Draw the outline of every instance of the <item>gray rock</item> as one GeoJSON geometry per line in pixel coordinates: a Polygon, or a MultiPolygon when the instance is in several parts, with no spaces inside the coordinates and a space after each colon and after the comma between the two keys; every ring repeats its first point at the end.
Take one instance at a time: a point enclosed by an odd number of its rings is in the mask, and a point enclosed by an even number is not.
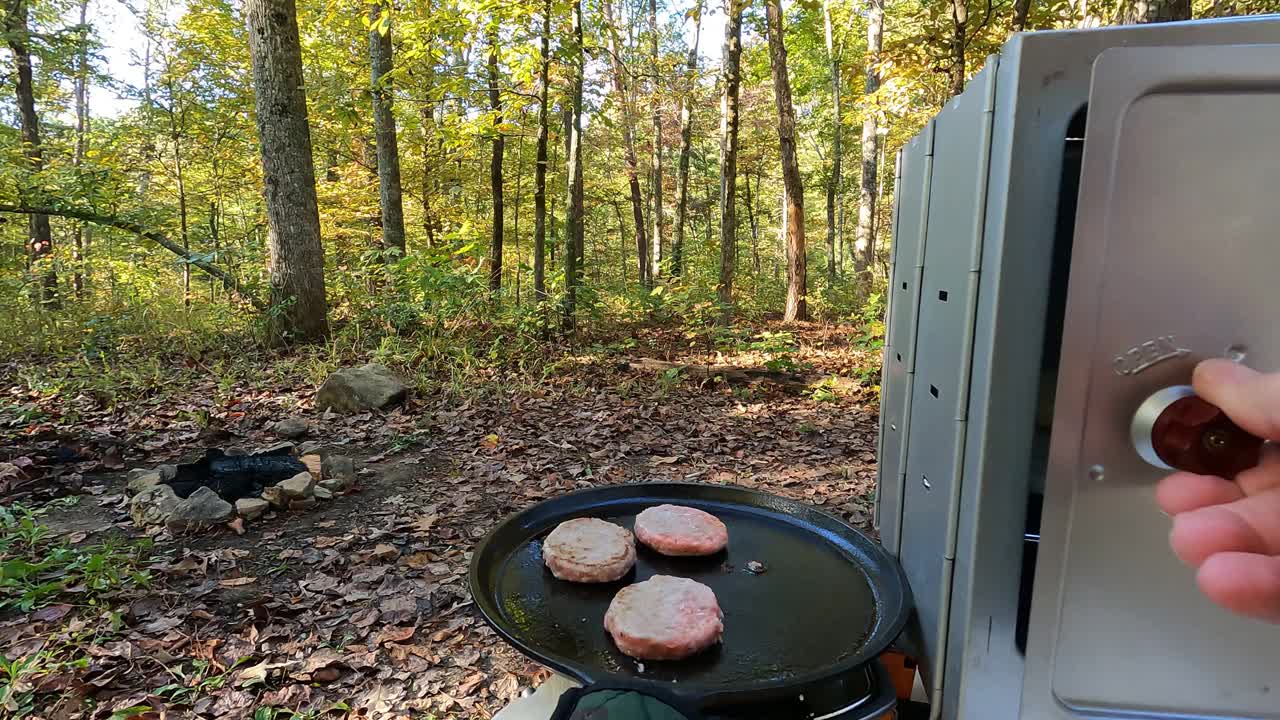
{"type": "Polygon", "coordinates": [[[331,482],[338,487],[327,486],[332,490],[343,490],[352,485],[356,479],[356,474],[354,462],[351,458],[343,456],[329,456],[324,459],[322,466],[322,476],[326,482],[331,482]]]}
{"type": "Polygon", "coordinates": [[[253,520],[259,518],[266,512],[269,507],[269,502],[260,498],[243,498],[236,501],[235,506],[236,514],[240,517],[246,520],[253,520]]]}
{"type": "Polygon", "coordinates": [[[311,473],[304,471],[287,480],[278,483],[275,487],[279,488],[289,500],[303,499],[312,496],[315,488],[315,481],[311,473]]]}
{"type": "Polygon", "coordinates": [[[136,495],[147,489],[161,484],[163,481],[161,474],[158,470],[139,469],[130,471],[127,483],[127,491],[130,496],[136,495]]]}
{"type": "Polygon", "coordinates": [[[288,507],[289,498],[279,486],[265,487],[261,495],[271,506],[280,509],[284,509],[288,507]]]}
{"type": "Polygon", "coordinates": [[[346,490],[348,486],[343,480],[327,478],[320,482],[316,490],[317,494],[320,489],[328,490],[331,494],[342,492],[346,490]]]}
{"type": "Polygon", "coordinates": [[[142,490],[131,499],[129,513],[135,523],[141,526],[161,524],[165,523],[181,501],[176,495],[172,487],[168,485],[158,484],[142,490]]]}
{"type": "Polygon", "coordinates": [[[309,425],[303,418],[286,418],[275,423],[272,427],[272,431],[279,437],[286,439],[298,439],[308,434],[310,430],[309,425]]]}
{"type": "Polygon", "coordinates": [[[152,469],[144,468],[137,468],[130,470],[127,476],[127,489],[129,495],[135,495],[150,487],[173,480],[176,476],[177,469],[175,465],[165,464],[152,469]]]}
{"type": "Polygon", "coordinates": [[[383,408],[404,400],[409,388],[401,379],[385,366],[371,363],[358,368],[347,368],[337,371],[326,380],[318,391],[315,401],[315,409],[351,413],[383,408]]]}
{"type": "Polygon", "coordinates": [[[290,511],[303,511],[312,508],[318,504],[318,500],[313,495],[305,498],[290,500],[288,507],[290,511]]]}
{"type": "Polygon", "coordinates": [[[334,496],[334,492],[325,487],[322,484],[314,488],[313,492],[316,499],[325,501],[332,500],[334,496]]]}
{"type": "Polygon", "coordinates": [[[301,443],[297,448],[297,455],[302,456],[319,453],[324,446],[322,441],[311,440],[301,443]]]}
{"type": "Polygon", "coordinates": [[[244,456],[248,455],[248,451],[244,448],[240,446],[229,446],[224,450],[224,454],[229,457],[236,456],[244,456]]]}
{"type": "Polygon", "coordinates": [[[253,455],[271,455],[293,453],[296,447],[294,443],[289,441],[283,441],[254,450],[253,455]]]}
{"type": "Polygon", "coordinates": [[[210,487],[200,487],[187,498],[181,501],[171,514],[166,522],[166,526],[171,532],[178,533],[194,530],[226,522],[234,516],[234,509],[232,505],[221,498],[210,487]]]}

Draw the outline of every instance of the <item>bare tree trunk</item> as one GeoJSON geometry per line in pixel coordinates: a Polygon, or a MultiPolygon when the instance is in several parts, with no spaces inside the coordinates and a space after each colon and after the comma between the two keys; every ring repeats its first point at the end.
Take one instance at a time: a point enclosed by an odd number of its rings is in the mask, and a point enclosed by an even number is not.
{"type": "MultiPolygon", "coordinates": [[[[23,152],[31,175],[38,175],[44,168],[42,150],[40,124],[35,105],[32,64],[28,42],[30,37],[27,0],[15,0],[6,17],[6,33],[15,66],[17,107],[20,117],[23,152]]],[[[50,221],[48,215],[30,215],[27,254],[32,271],[42,276],[41,303],[54,308],[59,305],[56,273],[53,263],[53,245],[50,221]]]]}
{"type": "MultiPolygon", "coordinates": [[[[177,118],[179,111],[176,106],[178,102],[171,80],[169,86],[169,105],[168,112],[170,120],[171,141],[173,145],[173,155],[178,193],[181,240],[184,251],[190,252],[189,225],[185,187],[185,177],[181,143],[185,128],[185,119],[180,127],[177,118]]],[[[191,299],[191,263],[183,263],[183,305],[189,308],[191,299]]]]}
{"type": "Polygon", "coordinates": [[[1123,7],[1120,20],[1121,24],[1144,24],[1188,20],[1192,19],[1192,5],[1191,0],[1128,0],[1123,7]]]}
{"type": "Polygon", "coordinates": [[[546,198],[546,184],[548,157],[549,111],[548,103],[549,85],[551,16],[553,9],[552,0],[545,0],[543,7],[543,20],[540,51],[538,130],[534,193],[535,215],[534,246],[534,289],[537,302],[544,302],[547,296],[545,282],[546,224],[547,219],[546,198]]]}
{"type": "Polygon", "coordinates": [[[686,66],[686,74],[681,101],[681,145],[678,163],[676,216],[673,231],[670,271],[673,277],[679,277],[683,271],[683,253],[688,204],[688,180],[692,139],[693,115],[692,106],[696,80],[703,0],[697,0],[693,15],[694,25],[694,38],[689,50],[686,66]]]}
{"type": "Polygon", "coordinates": [[[268,223],[269,269],[272,307],[271,324],[277,342],[288,339],[315,340],[328,334],[327,306],[324,276],[324,260],[315,188],[315,174],[306,105],[295,0],[246,0],[245,14],[254,79],[256,115],[265,180],[268,223]]]}
{"type": "MultiPolygon", "coordinates": [[[[87,153],[89,125],[88,52],[88,39],[89,29],[87,16],[88,0],[81,0],[78,29],[80,46],[78,51],[75,83],[76,137],[74,160],[74,167],[78,170],[82,167],[87,153]]],[[[77,300],[84,300],[85,279],[90,238],[90,230],[85,223],[76,223],[74,239],[74,264],[73,287],[77,300]]]]}
{"type": "Polygon", "coordinates": [[[642,287],[651,287],[652,283],[649,276],[648,245],[646,235],[644,215],[644,204],[639,181],[638,162],[635,147],[635,122],[634,105],[630,94],[632,84],[626,83],[626,70],[622,61],[620,43],[618,39],[610,0],[603,0],[602,4],[607,28],[608,51],[612,61],[613,86],[620,99],[623,135],[633,219],[636,231],[638,276],[642,287]]]}
{"type": "MultiPolygon", "coordinates": [[[[216,201],[209,202],[209,214],[208,219],[212,248],[211,262],[216,264],[219,256],[220,244],[218,216],[218,206],[216,201]]],[[[214,278],[210,277],[210,302],[216,301],[216,285],[214,278]]]]}
{"type": "Polygon", "coordinates": [[[494,115],[490,174],[491,188],[493,199],[493,220],[489,276],[490,289],[496,295],[501,289],[502,277],[504,220],[503,168],[503,159],[505,147],[505,137],[499,129],[502,119],[502,112],[498,58],[497,35],[496,29],[490,32],[489,40],[488,71],[490,107],[494,115]]]}
{"type": "Polygon", "coordinates": [[[778,127],[784,186],[786,190],[788,288],[784,321],[807,320],[805,233],[802,180],[800,174],[795,136],[795,122],[785,49],[783,19],[780,0],[766,0],[766,24],[774,88],[779,118],[778,127]]]}
{"type": "MultiPolygon", "coordinates": [[[[832,85],[833,121],[832,125],[833,139],[831,170],[827,185],[826,210],[827,275],[828,287],[834,288],[837,276],[836,226],[836,210],[842,186],[842,109],[841,54],[835,44],[830,4],[831,0],[825,0],[823,6],[825,38],[832,85]]],[[[873,5],[880,0],[871,0],[873,5]]]]}
{"type": "Polygon", "coordinates": [[[746,194],[745,201],[750,226],[751,238],[752,268],[754,275],[759,275],[761,267],[759,251],[759,225],[755,205],[755,201],[758,196],[758,180],[759,176],[758,171],[755,175],[757,182],[757,188],[754,194],[752,190],[751,175],[747,176],[745,184],[746,194]]]}
{"type": "Polygon", "coordinates": [[[720,247],[721,251],[718,296],[727,318],[732,313],[734,277],[736,268],[737,240],[736,188],[739,123],[739,93],[741,78],[741,26],[743,7],[743,0],[727,0],[726,32],[723,56],[720,140],[720,247]]]}
{"type": "Polygon", "coordinates": [[[967,38],[968,0],[949,0],[953,27],[951,42],[950,95],[955,96],[963,92],[966,80],[966,56],[967,38]]]}
{"type": "Polygon", "coordinates": [[[435,192],[436,185],[435,176],[432,170],[432,157],[430,149],[430,141],[434,125],[433,106],[432,102],[424,102],[420,109],[420,119],[422,134],[422,161],[423,171],[421,187],[421,203],[423,218],[423,227],[428,247],[433,247],[437,244],[435,221],[432,210],[431,199],[435,192]]]}
{"type": "Polygon", "coordinates": [[[1016,0],[1015,5],[1015,11],[1013,23],[1013,30],[1016,32],[1022,32],[1026,30],[1028,14],[1032,4],[1032,0],[1016,0]]]}
{"type": "Polygon", "coordinates": [[[652,154],[653,172],[653,211],[652,248],[650,255],[650,277],[655,283],[661,274],[662,251],[665,240],[664,218],[663,169],[663,140],[661,110],[662,93],[660,80],[663,76],[659,59],[658,27],[656,17],[657,0],[649,0],[649,20],[651,39],[651,93],[653,136],[652,154]]]}
{"type": "Polygon", "coordinates": [[[582,146],[582,112],[585,56],[583,38],[582,0],[575,0],[573,10],[572,56],[570,102],[571,123],[567,161],[568,187],[566,213],[566,228],[563,261],[566,293],[564,304],[563,328],[569,333],[576,328],[576,290],[581,278],[581,269],[578,262],[582,252],[584,231],[584,196],[582,146]]]}
{"type": "Polygon", "coordinates": [[[386,262],[394,262],[405,255],[406,247],[400,166],[396,125],[393,109],[393,91],[389,76],[394,67],[390,3],[379,2],[370,8],[370,47],[372,100],[382,225],[382,245],[386,262]]]}
{"type": "Polygon", "coordinates": [[[522,197],[523,169],[523,153],[525,112],[521,110],[520,131],[517,147],[517,183],[515,193],[513,231],[512,236],[515,255],[514,263],[515,267],[515,276],[514,281],[516,306],[519,306],[521,301],[521,274],[522,264],[520,254],[520,245],[519,226],[522,197]]]}
{"type": "MultiPolygon", "coordinates": [[[[861,169],[861,184],[855,246],[855,252],[860,253],[855,259],[855,270],[860,275],[870,269],[874,263],[876,246],[873,219],[878,181],[878,154],[880,139],[878,132],[878,103],[868,103],[864,110],[861,147],[862,154],[861,169]]],[[[868,10],[866,73],[864,97],[872,98],[880,86],[879,66],[883,39],[884,0],[870,0],[868,10]]]]}

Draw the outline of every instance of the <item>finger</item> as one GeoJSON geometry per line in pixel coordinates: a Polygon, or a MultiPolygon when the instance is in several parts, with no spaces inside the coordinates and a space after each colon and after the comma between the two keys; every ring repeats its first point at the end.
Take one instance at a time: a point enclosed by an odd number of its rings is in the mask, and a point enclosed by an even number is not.
{"type": "Polygon", "coordinates": [[[1197,572],[1197,581],[1202,591],[1214,602],[1236,613],[1275,623],[1280,623],[1280,557],[1274,557],[1244,553],[1227,552],[1215,555],[1207,559],[1197,572]]]}
{"type": "Polygon", "coordinates": [[[1157,503],[1164,512],[1171,516],[1209,506],[1229,503],[1243,498],[1245,494],[1239,485],[1218,477],[1182,472],[1166,477],[1158,485],[1156,491],[1157,503]]]}
{"type": "Polygon", "coordinates": [[[1196,393],[1206,400],[1222,409],[1233,421],[1246,431],[1268,440],[1280,440],[1280,373],[1264,374],[1225,359],[1210,359],[1202,362],[1196,367],[1193,377],[1193,386],[1196,393]]]}
{"type": "Polygon", "coordinates": [[[1175,515],[1170,536],[1170,544],[1176,555],[1185,563],[1193,567],[1199,567],[1212,555],[1225,552],[1266,553],[1269,549],[1266,542],[1249,522],[1229,505],[1215,505],[1175,515]]]}
{"type": "Polygon", "coordinates": [[[1263,444],[1259,465],[1255,467],[1240,473],[1235,477],[1234,481],[1243,491],[1247,495],[1256,495],[1280,486],[1280,446],[1274,443],[1263,444]]]}

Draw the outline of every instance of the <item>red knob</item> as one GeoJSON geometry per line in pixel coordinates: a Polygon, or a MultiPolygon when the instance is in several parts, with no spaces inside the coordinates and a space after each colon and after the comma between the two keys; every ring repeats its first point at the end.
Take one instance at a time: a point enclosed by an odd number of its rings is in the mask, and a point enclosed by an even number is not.
{"type": "Polygon", "coordinates": [[[1160,391],[1146,401],[1135,416],[1133,426],[1133,440],[1140,454],[1149,462],[1160,467],[1200,474],[1231,478],[1258,464],[1263,440],[1241,429],[1219,408],[1196,395],[1189,387],[1181,386],[1160,391]]]}

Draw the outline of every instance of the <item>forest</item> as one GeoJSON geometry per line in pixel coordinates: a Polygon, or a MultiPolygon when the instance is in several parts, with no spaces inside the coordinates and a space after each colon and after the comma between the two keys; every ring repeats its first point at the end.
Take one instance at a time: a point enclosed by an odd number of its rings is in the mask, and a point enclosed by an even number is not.
{"type": "Polygon", "coordinates": [[[548,675],[478,622],[464,583],[471,545],[502,517],[537,500],[599,484],[664,479],[739,484],[815,504],[866,529],[874,502],[878,394],[897,152],[1014,33],[1278,12],[1275,0],[135,0],[6,0],[0,171],[0,716],[44,718],[486,718],[548,675]],[[296,495],[167,495],[183,468],[235,463],[236,457],[298,470],[296,495]],[[107,50],[125,48],[137,81],[113,76],[107,50]],[[137,32],[101,20],[108,7],[137,32]]]}

